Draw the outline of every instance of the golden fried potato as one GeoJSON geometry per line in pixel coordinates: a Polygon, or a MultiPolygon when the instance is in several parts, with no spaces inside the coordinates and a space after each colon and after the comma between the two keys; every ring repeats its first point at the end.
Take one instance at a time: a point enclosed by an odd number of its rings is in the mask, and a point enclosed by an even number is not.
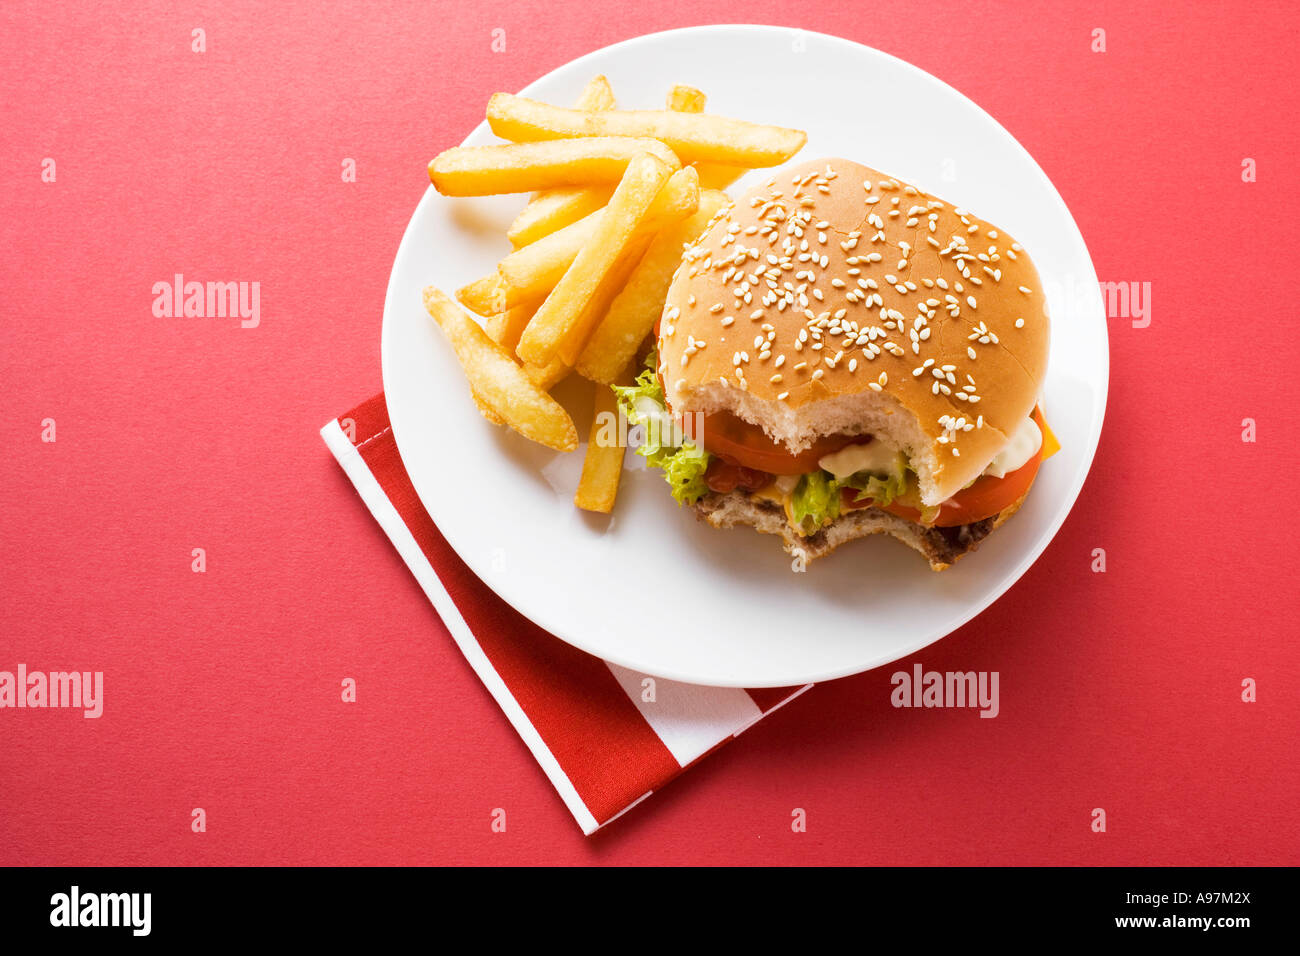
{"type": "Polygon", "coordinates": [[[609,384],[628,366],[660,317],[671,282],[681,262],[683,247],[699,238],[709,223],[730,202],[724,193],[712,189],[701,192],[700,207],[694,215],[658,233],[592,333],[575,365],[581,375],[594,381],[609,384]]]}
{"type": "MultiPolygon", "coordinates": [[[[514,248],[520,248],[576,221],[606,205],[615,185],[609,184],[604,186],[589,186],[565,187],[542,191],[535,194],[507,231],[507,237],[514,248]]],[[[607,80],[602,74],[589,82],[575,104],[575,108],[587,110],[606,110],[615,108],[615,98],[607,80]]]]}
{"type": "Polygon", "coordinates": [[[427,287],[423,294],[424,304],[429,315],[447,337],[465,373],[476,401],[489,409],[513,429],[531,440],[560,451],[574,451],[578,444],[576,428],[569,414],[545,391],[534,384],[512,356],[499,345],[450,298],[434,287],[427,287]]]}
{"type": "Polygon", "coordinates": [[[671,173],[671,168],[650,153],[645,153],[631,161],[609,204],[602,213],[591,236],[526,327],[516,352],[528,364],[544,366],[559,354],[561,346],[572,333],[594,293],[625,252],[671,173]]]}
{"type": "Polygon", "coordinates": [[[625,450],[618,440],[617,418],[618,414],[616,396],[610,387],[597,384],[593,401],[593,416],[580,480],[574,498],[575,505],[585,510],[608,514],[614,506],[624,462],[625,450]]]}
{"type": "Polygon", "coordinates": [[[506,93],[496,93],[489,101],[487,116],[492,132],[505,139],[522,143],[582,137],[628,136],[653,138],[662,141],[683,163],[700,161],[747,167],[767,167],[782,164],[801,149],[806,141],[806,133],[800,130],[763,125],[707,114],[695,114],[670,111],[586,111],[558,107],[506,93]]]}
{"type": "Polygon", "coordinates": [[[631,159],[643,153],[651,153],[670,169],[680,168],[681,163],[667,146],[653,138],[609,136],[477,146],[455,147],[443,152],[429,164],[430,180],[440,193],[450,196],[477,196],[524,192],[559,187],[619,182],[631,159]]]}

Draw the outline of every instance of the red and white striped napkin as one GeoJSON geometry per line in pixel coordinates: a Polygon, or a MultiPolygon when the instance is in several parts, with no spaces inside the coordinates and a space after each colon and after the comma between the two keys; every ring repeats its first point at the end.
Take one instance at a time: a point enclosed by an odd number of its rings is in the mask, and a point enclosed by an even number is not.
{"type": "Polygon", "coordinates": [[[649,796],[687,768],[812,686],[750,690],[686,684],[655,678],[655,702],[642,701],[642,675],[582,652],[544,631],[501,600],[457,556],[424,510],[401,462],[382,393],[323,427],[321,436],[434,605],[459,648],[534,755],[585,834],[591,834],[649,796]]]}

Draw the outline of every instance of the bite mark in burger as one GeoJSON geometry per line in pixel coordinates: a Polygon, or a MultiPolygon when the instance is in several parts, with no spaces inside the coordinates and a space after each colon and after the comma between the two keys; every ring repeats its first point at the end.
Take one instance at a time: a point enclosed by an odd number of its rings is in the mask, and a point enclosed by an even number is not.
{"type": "Polygon", "coordinates": [[[678,429],[650,428],[639,453],[664,471],[674,496],[716,527],[745,525],[782,537],[787,551],[808,561],[867,534],[888,533],[922,553],[936,571],[945,569],[1013,515],[1029,492],[1041,462],[1058,447],[1037,405],[1047,365],[1049,326],[1041,280],[1023,247],[998,227],[894,177],[851,161],[829,158],[780,171],[715,217],[698,241],[686,249],[665,303],[656,344],[634,386],[617,389],[624,412],[634,424],[688,423],[686,436],[678,429]]]}

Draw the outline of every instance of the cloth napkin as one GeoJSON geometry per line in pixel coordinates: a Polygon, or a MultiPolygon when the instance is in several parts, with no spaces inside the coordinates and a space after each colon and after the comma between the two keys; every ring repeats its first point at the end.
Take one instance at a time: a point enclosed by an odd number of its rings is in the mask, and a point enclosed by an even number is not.
{"type": "Polygon", "coordinates": [[[506,604],[461,561],[424,510],[401,462],[382,392],[326,425],[321,436],[433,604],[458,647],[533,754],[585,834],[590,835],[660,789],[681,772],[812,686],[758,689],[708,687],[656,678],[654,701],[642,700],[644,675],[580,651],[545,631],[506,604]]]}

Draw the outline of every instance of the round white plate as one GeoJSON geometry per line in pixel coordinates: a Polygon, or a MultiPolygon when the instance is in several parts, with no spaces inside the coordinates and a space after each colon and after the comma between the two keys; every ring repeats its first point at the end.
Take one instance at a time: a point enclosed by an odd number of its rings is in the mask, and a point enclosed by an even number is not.
{"type": "MultiPolygon", "coordinates": [[[[795,161],[835,155],[860,160],[970,209],[1016,235],[1031,253],[1045,282],[1052,316],[1052,349],[1043,402],[1063,450],[1046,463],[1019,514],[952,569],[935,575],[921,557],[886,535],[857,541],[795,574],[777,539],[747,529],[715,530],[673,502],[661,477],[630,453],[615,513],[609,518],[582,513],[571,504],[583,455],[554,453],[483,420],[449,346],[422,311],[421,289],[430,283],[450,291],[489,272],[509,248],[503,234],[524,198],[448,199],[428,189],[410,221],[395,261],[386,298],[382,341],[383,379],[394,434],[412,482],[437,526],[467,564],[504,600],[554,635],[605,660],[660,677],[705,684],[750,687],[791,685],[849,675],[894,661],[938,640],[981,612],[1019,579],[1059,529],[1086,479],[1102,426],[1108,379],[1107,327],[1095,272],[1079,230],[1049,179],[1007,131],[964,96],[918,68],[866,46],[830,36],[766,26],[712,26],[659,33],[616,44],[567,64],[529,86],[523,95],[569,105],[592,76],[606,74],[621,107],[660,108],[672,83],[689,83],[707,92],[709,112],[808,130],[808,144],[795,161]]],[[[590,398],[578,380],[557,389],[586,439],[590,398]]],[[[483,123],[463,141],[470,145],[495,141],[483,123]]],[[[730,189],[734,197],[765,174],[760,170],[730,189]]]]}

